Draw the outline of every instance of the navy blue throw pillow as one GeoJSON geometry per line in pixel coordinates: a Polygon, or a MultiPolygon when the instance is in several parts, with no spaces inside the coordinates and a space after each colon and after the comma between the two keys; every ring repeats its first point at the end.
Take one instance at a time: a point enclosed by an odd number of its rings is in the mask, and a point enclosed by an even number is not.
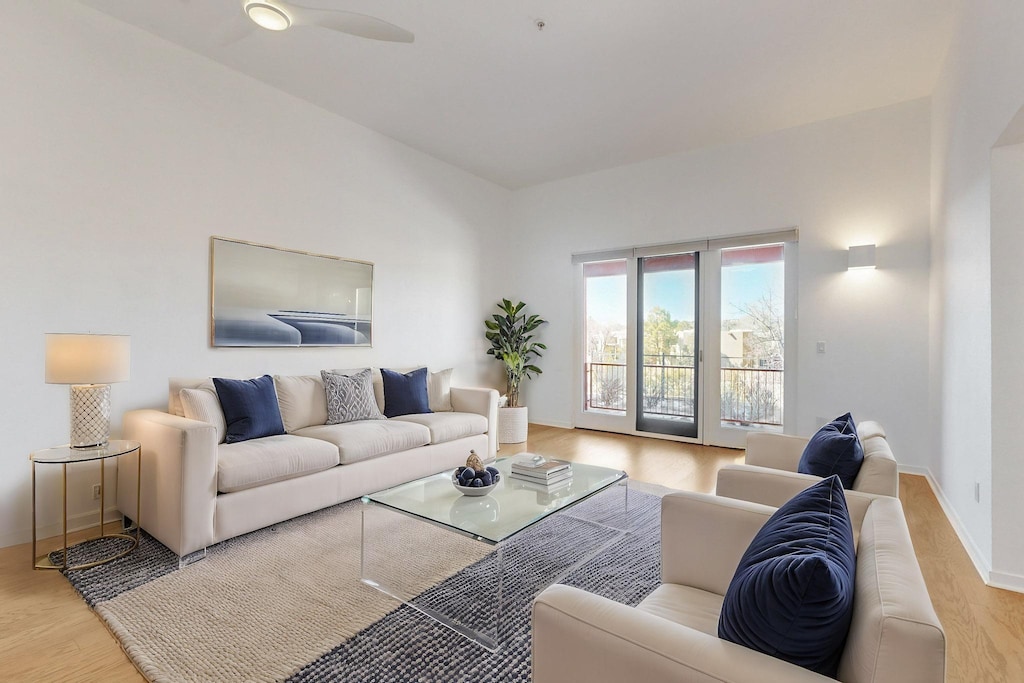
{"type": "Polygon", "coordinates": [[[797,472],[822,477],[838,474],[845,489],[852,489],[864,458],[863,448],[858,436],[855,423],[850,413],[846,413],[821,428],[811,438],[806,445],[799,462],[797,472]]]}
{"type": "Polygon", "coordinates": [[[853,608],[855,564],[853,533],[843,489],[837,476],[832,476],[799,493],[775,512],[757,534],[744,554],[724,598],[718,629],[719,637],[834,678],[849,629],[853,608]]]}
{"type": "Polygon", "coordinates": [[[246,380],[237,380],[218,378],[212,378],[225,418],[227,429],[225,443],[234,443],[262,437],[285,433],[272,377],[267,375],[258,378],[246,380]]]}
{"type": "Polygon", "coordinates": [[[423,367],[405,374],[381,368],[384,389],[385,403],[384,415],[389,418],[404,415],[430,413],[427,383],[427,368],[423,367]]]}

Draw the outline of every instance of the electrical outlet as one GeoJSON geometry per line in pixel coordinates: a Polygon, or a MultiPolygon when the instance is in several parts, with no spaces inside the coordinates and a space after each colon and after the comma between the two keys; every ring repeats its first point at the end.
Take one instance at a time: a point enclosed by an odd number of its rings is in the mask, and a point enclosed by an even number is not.
{"type": "Polygon", "coordinates": [[[822,354],[826,353],[826,341],[817,341],[816,346],[816,350],[818,354],[822,354]]]}
{"type": "Polygon", "coordinates": [[[95,484],[92,488],[93,500],[99,500],[101,496],[101,484],[95,484]]]}

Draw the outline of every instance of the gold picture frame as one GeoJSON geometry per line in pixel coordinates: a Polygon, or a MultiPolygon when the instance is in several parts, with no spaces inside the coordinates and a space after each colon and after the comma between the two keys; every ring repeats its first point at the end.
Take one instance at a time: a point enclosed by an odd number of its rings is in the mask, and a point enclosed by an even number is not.
{"type": "Polygon", "coordinates": [[[267,347],[372,346],[373,263],[213,236],[210,249],[211,287],[210,307],[211,345],[215,347],[267,347]]]}

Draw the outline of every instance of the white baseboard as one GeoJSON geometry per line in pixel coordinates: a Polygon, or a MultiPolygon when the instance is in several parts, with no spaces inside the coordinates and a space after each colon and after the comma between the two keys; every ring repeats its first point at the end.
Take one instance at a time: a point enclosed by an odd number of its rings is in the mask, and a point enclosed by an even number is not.
{"type": "MultiPolygon", "coordinates": [[[[81,513],[68,518],[68,534],[97,526],[98,522],[98,510],[81,513]]],[[[25,529],[0,536],[0,548],[29,543],[32,541],[32,529],[25,529]]],[[[62,532],[62,527],[59,521],[37,527],[37,539],[45,539],[59,537],[62,532]]],[[[108,507],[105,516],[106,523],[117,521],[121,520],[121,515],[117,507],[108,507]]]]}
{"type": "Polygon", "coordinates": [[[572,429],[573,427],[571,422],[567,423],[556,421],[539,421],[530,419],[530,423],[545,426],[567,429],[572,429]]]}
{"type": "Polygon", "coordinates": [[[987,583],[989,586],[1020,593],[1024,593],[1024,576],[994,571],[990,572],[990,579],[987,583]]]}
{"type": "Polygon", "coordinates": [[[1014,577],[1010,575],[1001,575],[1007,578],[1016,578],[1019,588],[1011,588],[996,584],[989,562],[977,546],[948,499],[928,468],[922,467],[899,465],[899,472],[924,476],[952,527],[980,576],[986,585],[1024,592],[1024,577],[1014,577]]]}

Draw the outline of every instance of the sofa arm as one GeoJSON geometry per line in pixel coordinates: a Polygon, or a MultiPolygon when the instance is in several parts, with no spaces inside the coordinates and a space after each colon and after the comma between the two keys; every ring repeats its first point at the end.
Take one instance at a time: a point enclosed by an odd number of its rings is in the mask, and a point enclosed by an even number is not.
{"type": "Polygon", "coordinates": [[[857,424],[857,431],[859,438],[863,441],[870,438],[875,437],[887,438],[886,432],[883,426],[876,421],[867,420],[857,424]]]}
{"type": "Polygon", "coordinates": [[[661,513],[662,569],[662,582],[681,584],[724,595],[743,554],[758,531],[775,511],[773,507],[701,493],[678,492],[663,496],[661,513]]]}
{"type": "Polygon", "coordinates": [[[480,414],[488,420],[488,450],[487,459],[491,460],[496,457],[498,448],[498,422],[497,418],[498,394],[496,390],[487,388],[451,387],[450,394],[453,411],[480,414]]]}
{"type": "MultiPolygon", "coordinates": [[[[217,492],[217,441],[213,425],[154,410],[135,410],[125,414],[123,428],[125,438],[141,442],[141,520],[137,520],[142,528],[181,557],[208,546],[214,540],[214,514],[217,492]]],[[[138,464],[134,458],[118,469],[117,505],[120,510],[131,516],[136,509],[136,495],[135,480],[138,464]]]]}
{"type": "Polygon", "coordinates": [[[898,497],[899,485],[898,465],[887,441],[884,437],[877,435],[861,439],[865,456],[853,486],[855,490],[868,493],[884,495],[892,497],[898,497]]]}
{"type": "Polygon", "coordinates": [[[772,468],[796,473],[800,458],[807,443],[807,438],[771,433],[752,432],[747,435],[746,446],[746,464],[772,468]]]}
{"type": "Polygon", "coordinates": [[[564,683],[568,681],[586,681],[590,683],[633,681],[648,683],[693,682],[824,683],[832,680],[806,669],[645,612],[569,586],[555,585],[544,590],[534,601],[532,616],[532,683],[564,683]]]}

